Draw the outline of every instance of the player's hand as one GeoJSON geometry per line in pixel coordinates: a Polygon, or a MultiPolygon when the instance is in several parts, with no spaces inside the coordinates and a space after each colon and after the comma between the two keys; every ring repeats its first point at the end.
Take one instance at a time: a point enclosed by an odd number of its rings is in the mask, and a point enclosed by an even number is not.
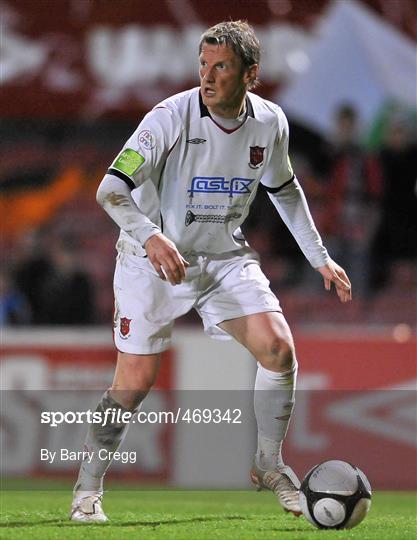
{"type": "Polygon", "coordinates": [[[323,277],[326,291],[331,289],[331,283],[334,283],[338,297],[344,303],[352,300],[352,295],[351,284],[348,277],[343,268],[332,260],[327,264],[316,269],[323,277]]]}
{"type": "Polygon", "coordinates": [[[185,278],[186,274],[185,269],[189,264],[181,255],[178,251],[174,243],[161,233],[159,233],[150,237],[145,243],[144,247],[151,262],[161,279],[165,281],[168,280],[170,284],[175,285],[180,284],[185,278]]]}

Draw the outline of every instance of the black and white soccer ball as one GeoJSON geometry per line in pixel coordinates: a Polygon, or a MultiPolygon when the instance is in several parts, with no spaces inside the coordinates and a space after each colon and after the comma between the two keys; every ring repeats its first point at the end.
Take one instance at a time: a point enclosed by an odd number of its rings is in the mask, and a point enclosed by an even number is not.
{"type": "Polygon", "coordinates": [[[330,460],[315,466],[306,475],[301,485],[300,492],[300,506],[305,517],[315,526],[322,529],[334,529],[353,528],[363,520],[370,509],[371,501],[371,486],[365,474],[357,467],[349,463],[338,460],[330,460]]]}

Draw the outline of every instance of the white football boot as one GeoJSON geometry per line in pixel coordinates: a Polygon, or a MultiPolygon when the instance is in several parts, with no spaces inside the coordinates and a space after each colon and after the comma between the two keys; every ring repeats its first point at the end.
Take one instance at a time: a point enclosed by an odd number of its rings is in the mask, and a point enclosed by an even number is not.
{"type": "Polygon", "coordinates": [[[251,479],[259,492],[263,488],[271,490],[277,497],[280,504],[286,512],[290,512],[299,517],[302,513],[299,501],[299,495],[300,481],[292,469],[286,465],[277,469],[267,471],[260,469],[257,465],[255,460],[251,473],[251,479]]]}
{"type": "Polygon", "coordinates": [[[71,508],[70,520],[78,522],[101,523],[108,521],[107,517],[104,513],[102,507],[102,493],[98,492],[75,492],[71,508]],[[88,493],[93,493],[89,495],[88,493]]]}

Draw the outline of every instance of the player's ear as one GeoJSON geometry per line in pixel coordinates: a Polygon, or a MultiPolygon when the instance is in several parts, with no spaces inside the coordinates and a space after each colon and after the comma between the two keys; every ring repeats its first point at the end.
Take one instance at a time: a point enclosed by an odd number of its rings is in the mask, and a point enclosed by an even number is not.
{"type": "Polygon", "coordinates": [[[257,78],[259,73],[259,65],[257,64],[253,64],[245,70],[244,75],[244,83],[249,87],[251,87],[254,82],[257,78]]]}

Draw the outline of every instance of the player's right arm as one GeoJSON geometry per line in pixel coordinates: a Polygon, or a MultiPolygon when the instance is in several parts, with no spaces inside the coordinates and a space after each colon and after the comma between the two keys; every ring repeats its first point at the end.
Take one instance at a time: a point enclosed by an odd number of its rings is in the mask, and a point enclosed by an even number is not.
{"type": "Polygon", "coordinates": [[[185,268],[188,264],[179,253],[174,243],[164,236],[160,228],[141,212],[131,195],[131,191],[150,178],[156,185],[167,156],[179,135],[180,126],[172,118],[173,112],[165,108],[158,108],[148,114],[113,162],[103,179],[97,191],[97,201],[117,224],[123,230],[144,247],[150,260],[161,279],[169,281],[173,285],[181,283],[185,276],[185,268]]]}

